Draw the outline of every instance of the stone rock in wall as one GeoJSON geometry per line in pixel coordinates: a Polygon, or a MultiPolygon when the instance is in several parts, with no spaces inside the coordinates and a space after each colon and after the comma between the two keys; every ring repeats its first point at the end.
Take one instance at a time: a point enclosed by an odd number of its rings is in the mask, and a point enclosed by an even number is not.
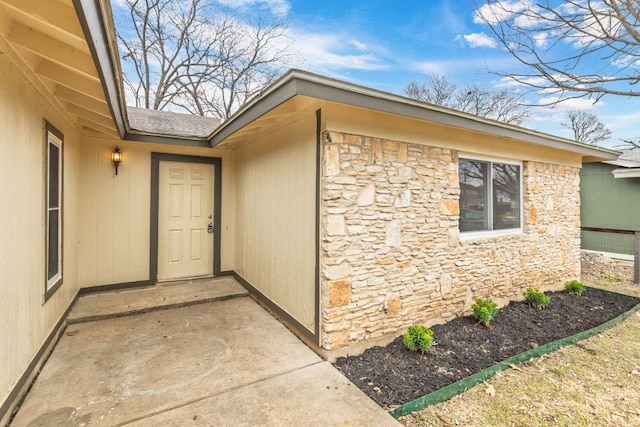
{"type": "Polygon", "coordinates": [[[392,247],[400,246],[402,241],[401,237],[400,220],[393,220],[388,223],[386,229],[386,234],[385,245],[392,247]]]}
{"type": "Polygon", "coordinates": [[[329,283],[329,307],[331,308],[339,306],[343,306],[350,303],[351,289],[351,280],[337,280],[329,283]]]}
{"type": "Polygon", "coordinates": [[[364,188],[360,193],[358,197],[357,202],[358,206],[369,206],[373,204],[375,199],[375,184],[371,183],[364,188]]]}
{"type": "Polygon", "coordinates": [[[402,307],[402,302],[398,295],[393,295],[388,297],[385,304],[386,310],[386,314],[389,316],[396,317],[400,314],[402,307]]]}
{"type": "Polygon", "coordinates": [[[460,211],[459,208],[459,204],[458,200],[454,200],[446,199],[445,200],[441,200],[440,205],[440,213],[444,215],[459,215],[460,211]]]}
{"type": "Polygon", "coordinates": [[[324,152],[324,172],[325,176],[338,176],[340,173],[340,161],[339,150],[337,146],[330,145],[326,145],[324,152]]]}
{"type": "Polygon", "coordinates": [[[347,262],[339,263],[341,264],[325,266],[323,270],[325,277],[330,280],[336,280],[348,278],[351,272],[351,268],[347,262]]]}
{"type": "Polygon", "coordinates": [[[394,202],[394,207],[397,208],[409,207],[411,204],[411,191],[407,189],[399,193],[396,197],[395,204],[394,202]]]}
{"type": "Polygon", "coordinates": [[[343,215],[327,215],[325,221],[326,222],[325,227],[325,232],[330,236],[340,236],[345,235],[345,229],[346,231],[345,223],[345,219],[343,215]]]}
{"type": "Polygon", "coordinates": [[[445,296],[451,293],[452,289],[452,279],[450,275],[448,274],[443,274],[440,279],[439,281],[440,285],[440,292],[442,296],[445,296]]]}

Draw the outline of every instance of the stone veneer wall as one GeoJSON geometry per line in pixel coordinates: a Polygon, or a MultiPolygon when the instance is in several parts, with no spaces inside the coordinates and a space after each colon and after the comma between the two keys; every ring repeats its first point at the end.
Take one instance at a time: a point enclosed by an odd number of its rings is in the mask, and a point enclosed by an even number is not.
{"type": "Polygon", "coordinates": [[[580,277],[579,168],[526,161],[523,166],[524,216],[524,233],[461,241],[458,226],[459,205],[458,152],[446,149],[326,131],[323,137],[321,260],[321,346],[328,351],[388,335],[397,336],[410,324],[423,323],[429,325],[443,322],[468,311],[476,298],[490,297],[504,304],[509,299],[520,299],[524,287],[558,288],[566,280],[580,277]]]}

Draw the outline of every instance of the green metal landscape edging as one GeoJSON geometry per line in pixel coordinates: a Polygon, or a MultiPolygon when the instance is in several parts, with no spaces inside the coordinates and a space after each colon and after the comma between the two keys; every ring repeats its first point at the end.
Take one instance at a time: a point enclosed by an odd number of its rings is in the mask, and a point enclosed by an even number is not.
{"type": "Polygon", "coordinates": [[[405,404],[390,411],[389,414],[396,418],[421,410],[429,406],[448,400],[464,391],[477,385],[492,377],[498,372],[508,369],[512,365],[518,364],[554,351],[561,347],[573,344],[582,340],[589,338],[618,324],[627,318],[640,308],[640,303],[630,310],[600,325],[593,328],[568,337],[556,340],[524,352],[509,358],[477,373],[456,382],[405,404]]]}

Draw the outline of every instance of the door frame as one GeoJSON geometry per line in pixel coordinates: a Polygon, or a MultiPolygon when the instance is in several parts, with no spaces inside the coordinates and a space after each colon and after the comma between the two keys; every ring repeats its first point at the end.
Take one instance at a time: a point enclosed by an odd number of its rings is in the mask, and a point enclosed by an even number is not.
{"type": "Polygon", "coordinates": [[[214,165],[214,173],[213,177],[214,181],[213,190],[214,213],[213,224],[214,222],[213,255],[213,273],[214,277],[222,275],[220,259],[221,237],[221,221],[222,159],[215,157],[206,157],[174,154],[151,152],[151,183],[150,218],[150,260],[149,264],[150,268],[149,275],[150,279],[153,283],[157,283],[158,261],[158,220],[159,198],[159,177],[160,161],[166,161],[192,163],[202,163],[214,165]]]}

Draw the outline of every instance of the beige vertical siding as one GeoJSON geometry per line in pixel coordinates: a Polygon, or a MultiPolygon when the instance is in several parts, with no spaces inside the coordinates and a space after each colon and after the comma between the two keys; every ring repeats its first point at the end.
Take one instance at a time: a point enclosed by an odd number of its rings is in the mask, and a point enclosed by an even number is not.
{"type": "Polygon", "coordinates": [[[78,288],[78,207],[81,197],[78,183],[80,151],[80,138],[78,130],[65,121],[49,101],[6,59],[6,55],[0,55],[0,299],[0,404],[2,404],[76,295],[78,288]],[[63,265],[63,284],[48,301],[44,301],[45,279],[45,225],[44,128],[45,119],[64,134],[63,265]]]}
{"type": "Polygon", "coordinates": [[[232,270],[234,265],[235,197],[234,193],[235,181],[234,152],[227,150],[120,141],[113,139],[93,137],[85,140],[82,145],[81,190],[82,196],[80,222],[81,235],[80,242],[80,287],[86,287],[149,280],[149,270],[151,158],[151,152],[222,158],[222,204],[221,271],[232,270]],[[117,144],[121,150],[124,158],[117,175],[110,160],[110,153],[117,144]]]}
{"type": "Polygon", "coordinates": [[[31,81],[7,59],[7,55],[0,55],[0,244],[0,392],[0,406],[5,401],[72,302],[81,287],[147,280],[149,276],[150,179],[151,153],[157,152],[222,158],[222,225],[221,270],[233,270],[235,263],[235,161],[233,151],[122,141],[115,139],[84,135],[58,112],[59,107],[37,83],[31,81]],[[45,303],[45,228],[44,123],[45,119],[64,134],[63,284],[45,303]],[[109,154],[117,144],[125,154],[117,178],[109,154]]]}
{"type": "Polygon", "coordinates": [[[314,332],[315,322],[315,226],[316,170],[315,115],[309,114],[298,121],[249,143],[240,150],[237,168],[238,228],[236,243],[236,272],[308,329],[314,332]]]}

